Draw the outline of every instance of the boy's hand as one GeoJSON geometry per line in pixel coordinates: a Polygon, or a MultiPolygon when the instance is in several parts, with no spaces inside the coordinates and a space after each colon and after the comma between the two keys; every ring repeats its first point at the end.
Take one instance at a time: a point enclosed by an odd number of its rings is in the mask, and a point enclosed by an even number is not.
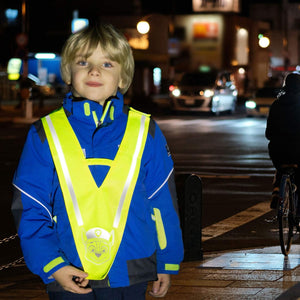
{"type": "Polygon", "coordinates": [[[52,275],[57,282],[67,291],[74,293],[81,294],[86,294],[92,292],[92,288],[87,288],[89,281],[89,280],[85,278],[89,275],[88,274],[74,267],[70,266],[65,266],[53,273],[52,275]]]}
{"type": "Polygon", "coordinates": [[[158,274],[158,280],[153,282],[152,290],[150,291],[149,292],[150,295],[154,297],[164,297],[166,294],[171,284],[171,278],[170,274],[158,274]]]}

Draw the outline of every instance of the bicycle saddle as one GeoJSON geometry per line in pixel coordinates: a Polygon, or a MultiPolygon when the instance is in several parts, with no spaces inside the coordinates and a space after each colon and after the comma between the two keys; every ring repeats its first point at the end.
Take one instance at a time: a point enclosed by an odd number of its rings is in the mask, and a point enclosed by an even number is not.
{"type": "Polygon", "coordinates": [[[283,164],[279,166],[281,167],[280,168],[281,172],[286,173],[294,173],[294,170],[299,167],[298,166],[297,164],[283,164]]]}

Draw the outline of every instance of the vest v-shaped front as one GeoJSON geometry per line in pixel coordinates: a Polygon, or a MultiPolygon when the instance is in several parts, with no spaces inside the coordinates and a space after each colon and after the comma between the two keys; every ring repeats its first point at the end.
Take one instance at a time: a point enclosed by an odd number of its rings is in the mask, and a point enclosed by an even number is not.
{"type": "Polygon", "coordinates": [[[132,109],[129,110],[128,119],[124,135],[114,160],[110,161],[96,158],[86,159],[76,136],[62,108],[41,119],[43,124],[60,183],[75,243],[83,268],[89,274],[88,279],[99,280],[105,278],[114,260],[121,242],[127,219],[130,204],[139,173],[141,160],[147,137],[150,119],[148,115],[139,112],[132,109]],[[89,164],[103,164],[109,162],[110,168],[101,186],[97,186],[89,168],[89,164]]]}

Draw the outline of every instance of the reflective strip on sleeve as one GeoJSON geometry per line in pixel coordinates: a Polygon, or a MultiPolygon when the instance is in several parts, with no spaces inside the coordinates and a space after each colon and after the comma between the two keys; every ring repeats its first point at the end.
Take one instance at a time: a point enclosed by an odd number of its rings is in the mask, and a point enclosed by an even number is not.
{"type": "Polygon", "coordinates": [[[158,208],[153,208],[155,217],[156,229],[157,230],[158,242],[161,250],[165,249],[167,245],[167,241],[164,227],[160,211],[158,208]]]}
{"type": "Polygon", "coordinates": [[[180,264],[165,264],[165,270],[168,271],[179,271],[180,266],[178,265],[180,264]]]}
{"type": "Polygon", "coordinates": [[[58,257],[56,258],[50,262],[45,266],[44,266],[43,270],[46,274],[47,273],[58,265],[64,262],[63,258],[62,257],[58,257]]]}
{"type": "Polygon", "coordinates": [[[150,199],[166,184],[169,179],[169,178],[173,172],[174,170],[174,168],[172,168],[172,169],[169,173],[167,177],[157,190],[155,192],[154,191],[150,197],[147,198],[150,199]]]}

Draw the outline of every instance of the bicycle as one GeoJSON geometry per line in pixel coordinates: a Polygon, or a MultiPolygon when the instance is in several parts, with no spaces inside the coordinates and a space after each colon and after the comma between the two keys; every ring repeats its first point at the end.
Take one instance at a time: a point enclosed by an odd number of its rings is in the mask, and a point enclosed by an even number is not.
{"type": "Polygon", "coordinates": [[[279,237],[282,254],[287,256],[291,248],[293,237],[295,233],[300,231],[299,223],[299,219],[296,218],[296,206],[298,198],[296,192],[297,187],[296,187],[294,178],[295,170],[298,166],[294,164],[289,165],[282,165],[281,168],[282,175],[280,183],[279,192],[279,199],[277,215],[278,222],[279,228],[279,237]]]}

